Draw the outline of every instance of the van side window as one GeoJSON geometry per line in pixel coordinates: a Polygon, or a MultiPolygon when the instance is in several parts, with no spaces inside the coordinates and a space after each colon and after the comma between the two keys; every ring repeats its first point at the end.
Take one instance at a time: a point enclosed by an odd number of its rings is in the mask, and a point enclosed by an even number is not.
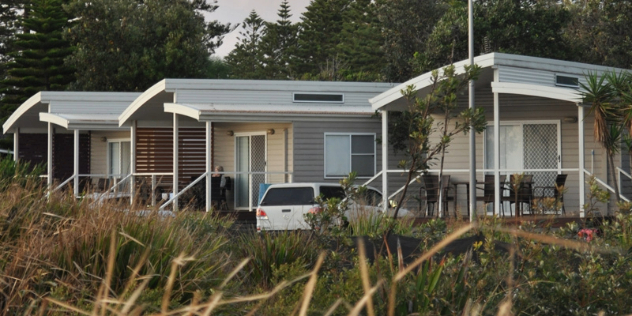
{"type": "Polygon", "coordinates": [[[309,187],[300,187],[298,188],[278,188],[268,189],[268,190],[264,198],[260,205],[268,205],[272,206],[281,205],[308,205],[313,204],[314,198],[314,192],[313,188],[309,187]]]}
{"type": "Polygon", "coordinates": [[[326,200],[333,197],[341,199],[341,200],[345,198],[345,193],[341,186],[321,186],[320,189],[320,193],[323,197],[325,201],[326,200]]]}

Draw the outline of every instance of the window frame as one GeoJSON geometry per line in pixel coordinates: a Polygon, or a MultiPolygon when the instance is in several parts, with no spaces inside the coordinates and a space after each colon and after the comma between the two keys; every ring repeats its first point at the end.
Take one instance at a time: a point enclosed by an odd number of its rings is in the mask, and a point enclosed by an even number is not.
{"type": "Polygon", "coordinates": [[[580,80],[579,76],[560,73],[556,73],[554,78],[554,82],[555,86],[562,87],[577,89],[581,88],[580,87],[580,80]],[[562,77],[572,79],[577,79],[577,85],[567,84],[558,82],[558,77],[562,77]]]}
{"type": "Polygon", "coordinates": [[[106,158],[107,156],[106,163],[106,174],[110,177],[118,178],[119,179],[125,176],[122,172],[123,166],[123,158],[122,143],[130,143],[131,148],[131,138],[114,138],[110,139],[108,138],[106,142],[106,158]],[[118,168],[120,173],[116,174],[110,173],[111,167],[111,153],[110,144],[117,143],[119,148],[119,164],[118,168]]]}
{"type": "Polygon", "coordinates": [[[324,179],[343,179],[348,175],[338,176],[333,176],[327,175],[327,136],[349,136],[349,164],[350,168],[349,172],[353,171],[353,166],[352,162],[353,156],[373,156],[373,174],[370,176],[357,176],[358,179],[369,179],[375,175],[377,171],[377,154],[376,137],[376,133],[365,133],[357,132],[351,133],[329,132],[325,132],[323,140],[324,154],[323,158],[324,164],[324,168],[323,173],[324,179]],[[353,142],[353,136],[373,136],[373,153],[359,154],[352,154],[353,142]]]}

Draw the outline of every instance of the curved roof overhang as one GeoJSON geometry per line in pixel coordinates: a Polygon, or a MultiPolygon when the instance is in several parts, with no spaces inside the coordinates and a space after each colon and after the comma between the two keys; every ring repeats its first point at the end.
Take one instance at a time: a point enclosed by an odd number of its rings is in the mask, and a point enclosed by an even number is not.
{"type": "MultiPolygon", "coordinates": [[[[491,87],[495,93],[526,95],[566,101],[576,103],[581,103],[580,93],[577,89],[554,86],[553,82],[549,85],[540,85],[518,82],[506,82],[495,80],[490,75],[494,69],[504,69],[508,67],[514,69],[525,69],[559,74],[573,74],[581,76],[591,73],[602,74],[607,71],[624,72],[629,70],[582,63],[535,57],[500,53],[485,54],[474,58],[474,63],[482,68],[482,74],[476,82],[476,87],[491,87]]],[[[400,92],[413,84],[419,97],[430,92],[432,81],[432,71],[423,74],[386,91],[369,100],[372,105],[373,110],[402,110],[407,108],[406,100],[400,92]]],[[[454,64],[456,74],[461,76],[465,71],[465,66],[470,64],[467,59],[454,64]]]]}
{"type": "Polygon", "coordinates": [[[126,128],[119,127],[118,120],[118,115],[114,114],[101,114],[97,116],[93,115],[70,114],[54,113],[40,113],[39,115],[40,121],[54,124],[69,130],[121,130],[126,128]]]}
{"type": "Polygon", "coordinates": [[[220,122],[284,122],[304,120],[319,120],[323,119],[344,121],[350,118],[369,118],[375,113],[367,108],[359,109],[355,107],[325,106],[320,105],[312,108],[306,108],[299,110],[295,108],[284,106],[271,107],[267,105],[263,111],[261,106],[255,105],[213,104],[187,104],[165,103],[163,112],[172,113],[185,116],[201,122],[205,121],[220,122]]]}
{"type": "MultiPolygon", "coordinates": [[[[163,79],[145,91],[132,102],[121,114],[118,118],[118,123],[120,127],[126,124],[131,120],[142,117],[145,118],[151,117],[152,111],[146,107],[147,104],[169,92],[167,89],[167,79],[163,79]]],[[[169,101],[173,101],[172,96],[169,101]]],[[[156,114],[155,109],[152,114],[156,114]]],[[[163,102],[158,102],[162,105],[163,102]]]]}
{"type": "Polygon", "coordinates": [[[48,111],[48,102],[42,102],[42,95],[47,92],[38,92],[18,107],[13,113],[5,122],[3,125],[3,133],[11,133],[15,132],[17,126],[22,125],[29,127],[43,127],[37,116],[39,112],[48,111]]]}

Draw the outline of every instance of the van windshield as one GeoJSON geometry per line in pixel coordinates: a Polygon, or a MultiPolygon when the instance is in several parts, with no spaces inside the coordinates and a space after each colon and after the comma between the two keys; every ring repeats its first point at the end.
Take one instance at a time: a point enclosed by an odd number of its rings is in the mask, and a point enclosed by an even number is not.
{"type": "Polygon", "coordinates": [[[335,197],[336,198],[342,199],[341,200],[345,198],[345,193],[342,187],[338,186],[321,186],[320,188],[320,192],[323,197],[324,201],[325,200],[335,197]]]}
{"type": "Polygon", "coordinates": [[[297,188],[274,188],[268,189],[264,199],[261,203],[261,205],[268,205],[272,206],[279,205],[309,205],[314,203],[314,192],[313,188],[309,187],[301,187],[297,188]]]}

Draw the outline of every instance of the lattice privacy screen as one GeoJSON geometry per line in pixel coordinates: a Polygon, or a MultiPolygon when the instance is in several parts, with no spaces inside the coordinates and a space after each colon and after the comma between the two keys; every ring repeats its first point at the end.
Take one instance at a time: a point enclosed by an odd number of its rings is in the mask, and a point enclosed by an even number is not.
{"type": "MultiPolygon", "coordinates": [[[[558,153],[557,124],[525,124],[523,127],[523,156],[525,169],[557,169],[559,160],[558,153]]],[[[532,172],[533,176],[534,186],[553,186],[557,173],[556,171],[548,171],[546,172],[532,172]]]]}
{"type": "MultiPolygon", "coordinates": [[[[265,155],[266,151],[265,144],[265,135],[259,135],[257,136],[251,136],[251,172],[266,172],[266,166],[265,155]]],[[[259,183],[265,183],[266,178],[264,174],[252,174],[252,198],[253,204],[257,205],[259,194],[259,183]]]]}

